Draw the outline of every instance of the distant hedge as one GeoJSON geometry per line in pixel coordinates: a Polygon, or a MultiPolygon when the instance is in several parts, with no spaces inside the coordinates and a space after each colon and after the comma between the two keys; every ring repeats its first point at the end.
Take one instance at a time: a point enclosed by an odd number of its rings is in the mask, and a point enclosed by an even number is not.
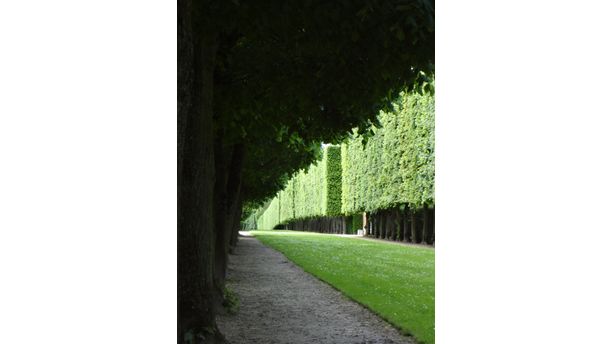
{"type": "Polygon", "coordinates": [[[435,120],[435,105],[433,94],[401,93],[390,112],[379,112],[380,127],[372,126],[370,135],[363,137],[354,132],[342,146],[324,145],[322,160],[312,165],[305,171],[298,172],[277,195],[258,219],[257,226],[261,229],[271,229],[280,224],[300,222],[297,228],[315,226],[320,229],[329,224],[336,226],[334,222],[322,222],[315,219],[328,218],[342,218],[343,231],[353,231],[363,224],[360,216],[354,216],[363,212],[371,213],[377,236],[381,235],[386,238],[390,234],[393,240],[406,240],[410,236],[412,241],[433,240],[433,227],[416,234],[415,229],[418,221],[424,221],[424,228],[433,226],[431,211],[435,204],[434,189],[435,138],[434,134],[435,120]],[[412,232],[407,234],[409,224],[412,232]]]}
{"type": "Polygon", "coordinates": [[[273,229],[276,225],[280,223],[280,203],[278,197],[275,197],[269,205],[268,207],[258,219],[257,224],[258,229],[273,229]]]}
{"type": "Polygon", "coordinates": [[[295,220],[325,216],[336,216],[341,214],[342,197],[341,193],[342,184],[341,155],[339,146],[327,145],[323,147],[322,160],[310,166],[307,171],[301,171],[294,176],[283,190],[279,192],[270,205],[258,219],[258,228],[271,229],[277,225],[295,220]]]}

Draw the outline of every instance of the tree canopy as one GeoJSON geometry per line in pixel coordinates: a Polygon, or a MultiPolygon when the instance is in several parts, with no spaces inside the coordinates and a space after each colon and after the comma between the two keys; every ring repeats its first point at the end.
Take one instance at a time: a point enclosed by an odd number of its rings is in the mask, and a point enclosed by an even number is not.
{"type": "Polygon", "coordinates": [[[224,24],[215,71],[215,93],[214,112],[217,117],[217,130],[222,131],[225,142],[246,142],[247,159],[255,159],[255,164],[245,163],[245,173],[255,173],[257,182],[262,177],[267,178],[268,192],[253,190],[255,184],[245,181],[245,187],[253,193],[246,198],[262,200],[269,196],[269,190],[277,192],[292,173],[306,166],[316,158],[316,145],[321,142],[339,143],[353,127],[364,130],[375,120],[378,109],[388,106],[400,89],[404,88],[433,70],[433,37],[434,33],[433,2],[423,1],[269,1],[257,3],[229,1],[210,9],[232,14],[233,22],[224,24]],[[272,175],[269,166],[273,164],[280,175],[272,175]],[[283,159],[272,160],[280,155],[283,159]]]}

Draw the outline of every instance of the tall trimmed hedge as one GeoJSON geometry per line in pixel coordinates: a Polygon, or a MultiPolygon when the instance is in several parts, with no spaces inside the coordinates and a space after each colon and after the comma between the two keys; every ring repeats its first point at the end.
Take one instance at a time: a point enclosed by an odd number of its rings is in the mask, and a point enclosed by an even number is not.
{"type": "Polygon", "coordinates": [[[409,114],[406,126],[410,127],[406,130],[407,136],[405,142],[410,142],[408,153],[402,161],[403,180],[405,181],[408,194],[408,203],[416,207],[421,207],[425,205],[433,206],[435,202],[435,186],[434,182],[435,172],[435,138],[434,134],[435,120],[435,105],[433,96],[429,95],[416,95],[412,97],[407,97],[402,100],[403,111],[409,114]]]}
{"type": "Polygon", "coordinates": [[[289,221],[295,217],[294,194],[294,186],[295,182],[292,178],[288,183],[285,189],[279,192],[277,197],[279,198],[280,214],[279,223],[285,223],[289,221]]]}
{"type": "Polygon", "coordinates": [[[284,189],[280,191],[260,217],[258,221],[258,228],[271,229],[277,225],[295,220],[325,216],[336,216],[341,214],[342,194],[342,175],[340,146],[326,145],[323,149],[322,160],[310,166],[307,171],[300,171],[289,181],[284,189]]]}
{"type": "MultiPolygon", "coordinates": [[[[270,229],[279,224],[298,220],[325,217],[349,216],[366,212],[378,212],[382,210],[408,207],[413,210],[433,207],[435,203],[434,186],[435,139],[434,135],[435,107],[434,98],[432,94],[401,93],[390,112],[380,112],[378,118],[381,126],[371,128],[372,134],[366,139],[354,132],[347,141],[340,146],[326,145],[323,149],[322,160],[312,165],[305,171],[301,171],[294,176],[283,190],[279,192],[257,221],[259,228],[270,229]]],[[[356,219],[346,226],[355,227],[356,219]]]]}
{"type": "Polygon", "coordinates": [[[280,205],[278,195],[272,201],[266,210],[260,217],[257,222],[258,229],[273,229],[276,225],[280,223],[280,205]]]}
{"type": "Polygon", "coordinates": [[[323,165],[325,175],[324,179],[325,183],[323,188],[324,194],[323,198],[324,204],[323,203],[324,214],[327,216],[334,216],[341,215],[342,197],[342,177],[341,154],[341,148],[338,146],[329,146],[324,150],[323,165]]]}
{"type": "Polygon", "coordinates": [[[379,113],[380,128],[371,128],[374,133],[363,145],[363,137],[354,135],[342,146],[343,183],[342,188],[342,212],[348,215],[364,211],[373,211],[407,205],[411,208],[416,209],[434,205],[434,167],[435,158],[434,147],[435,143],[434,132],[434,98],[430,94],[402,93],[394,105],[393,111],[388,113],[384,112],[379,113]]]}

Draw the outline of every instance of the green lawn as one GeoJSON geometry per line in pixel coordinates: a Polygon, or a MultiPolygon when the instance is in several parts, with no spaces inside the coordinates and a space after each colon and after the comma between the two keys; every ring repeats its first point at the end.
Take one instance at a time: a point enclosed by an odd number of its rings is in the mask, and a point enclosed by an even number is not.
{"type": "Polygon", "coordinates": [[[435,315],[434,302],[435,293],[434,282],[434,250],[430,248],[401,245],[388,242],[369,241],[357,238],[341,237],[325,234],[291,231],[265,231],[259,230],[250,232],[266,245],[282,252],[285,256],[308,272],[335,287],[349,297],[366,306],[407,334],[414,335],[420,342],[431,344],[435,343],[434,324],[435,315]]]}

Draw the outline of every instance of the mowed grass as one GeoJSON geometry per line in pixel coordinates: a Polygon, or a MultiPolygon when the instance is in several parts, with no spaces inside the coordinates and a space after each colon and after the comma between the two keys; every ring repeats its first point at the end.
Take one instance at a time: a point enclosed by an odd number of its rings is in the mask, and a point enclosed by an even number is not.
{"type": "Polygon", "coordinates": [[[291,231],[266,231],[258,230],[250,232],[264,244],[281,252],[289,259],[307,271],[336,288],[349,297],[364,305],[398,328],[404,333],[411,335],[421,342],[431,344],[435,343],[434,325],[435,313],[434,262],[435,256],[434,249],[396,244],[389,242],[382,242],[325,234],[291,231]]]}

